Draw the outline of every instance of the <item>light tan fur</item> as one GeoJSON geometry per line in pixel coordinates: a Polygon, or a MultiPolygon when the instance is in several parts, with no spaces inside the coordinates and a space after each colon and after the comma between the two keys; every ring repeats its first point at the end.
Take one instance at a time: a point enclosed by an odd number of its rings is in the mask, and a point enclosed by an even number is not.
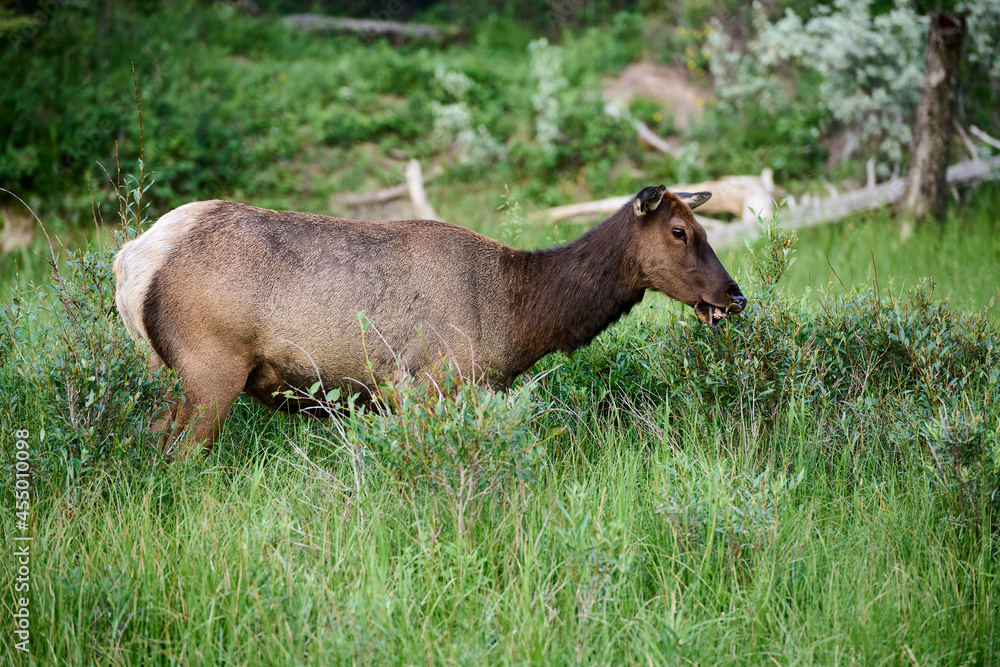
{"type": "Polygon", "coordinates": [[[171,451],[191,424],[186,443],[209,451],[235,398],[244,391],[273,408],[296,409],[306,405],[286,402],[278,392],[309,387],[320,377],[326,390],[338,387],[370,397],[378,384],[404,373],[421,378],[435,375],[444,360],[456,364],[463,374],[503,389],[541,357],[557,348],[568,352],[586,343],[640,301],[646,288],[658,290],[689,305],[709,324],[724,311],[741,311],[745,300],[714,254],[689,206],[707,200],[708,193],[674,196],[661,186],[643,189],[635,200],[573,243],[536,253],[511,248],[463,227],[432,221],[357,221],[300,213],[271,211],[223,201],[190,203],[164,216],[142,236],[124,246],[116,258],[117,302],[123,319],[135,337],[150,339],[150,369],[165,365],[175,369],[182,380],[186,399],[162,425],[165,449],[171,451]],[[359,312],[371,327],[364,332],[359,312]]]}
{"type": "Polygon", "coordinates": [[[148,337],[143,325],[141,315],[149,285],[156,273],[161,270],[170,252],[187,231],[200,222],[205,211],[212,202],[193,202],[177,208],[161,217],[153,227],[139,237],[125,244],[115,258],[113,267],[116,277],[116,304],[127,329],[133,338],[140,339],[148,337]]]}

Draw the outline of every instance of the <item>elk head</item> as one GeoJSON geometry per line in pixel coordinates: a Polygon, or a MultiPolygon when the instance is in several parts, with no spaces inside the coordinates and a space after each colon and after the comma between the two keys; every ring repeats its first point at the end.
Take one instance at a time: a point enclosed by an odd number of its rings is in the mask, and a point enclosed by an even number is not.
{"type": "Polygon", "coordinates": [[[747,303],[737,284],[723,266],[708,242],[705,230],[695,219],[692,210],[712,197],[710,192],[686,193],[669,193],[663,185],[643,188],[633,201],[632,210],[635,217],[637,259],[643,287],[654,289],[693,308],[698,318],[710,326],[714,326],[729,314],[741,312],[747,303]]]}

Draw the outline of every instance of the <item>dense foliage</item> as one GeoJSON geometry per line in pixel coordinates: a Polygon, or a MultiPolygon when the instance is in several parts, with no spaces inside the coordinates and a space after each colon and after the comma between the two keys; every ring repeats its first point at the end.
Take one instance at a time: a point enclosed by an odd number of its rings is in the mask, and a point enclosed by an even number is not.
{"type": "MultiPolygon", "coordinates": [[[[151,427],[172,401],[179,400],[179,388],[171,372],[151,374],[145,369],[146,350],[130,338],[115,309],[115,282],[112,270],[113,250],[86,248],[70,252],[62,263],[50,248],[51,281],[38,287],[46,296],[44,307],[30,293],[30,286],[16,286],[12,302],[0,304],[0,327],[5,345],[0,349],[0,386],[6,405],[5,425],[29,427],[40,436],[31,452],[35,481],[74,487],[88,474],[111,467],[124,471],[133,465],[145,470],[157,455],[151,427]],[[46,440],[60,445],[45,447],[46,440]]],[[[116,246],[138,234],[145,220],[142,196],[148,187],[129,175],[119,190],[121,235],[116,246]]],[[[6,475],[1,485],[8,493],[14,478],[6,475]]]]}
{"type": "Polygon", "coordinates": [[[240,196],[287,198],[318,188],[323,196],[358,186],[372,178],[399,179],[398,169],[372,158],[371,146],[382,154],[402,151],[407,157],[450,156],[458,167],[486,168],[501,156],[507,178],[531,177],[552,184],[563,170],[592,166],[597,184],[623,151],[623,125],[603,115],[595,83],[602,72],[629,62],[624,33],[631,25],[614,20],[610,29],[570,38],[567,46],[574,56],[563,68],[557,50],[541,40],[532,52],[547,58],[548,69],[529,71],[531,33],[511,21],[494,16],[476,33],[477,49],[416,44],[395,48],[387,42],[365,43],[354,38],[316,36],[283,27],[276,16],[253,17],[226,3],[111,3],[58,3],[30,30],[8,20],[0,61],[8,82],[0,91],[0,127],[6,128],[0,151],[0,183],[21,194],[45,197],[78,214],[90,202],[79,195],[87,182],[111,211],[116,203],[105,173],[119,162],[131,171],[138,157],[128,147],[139,146],[136,93],[143,104],[143,140],[147,161],[157,165],[159,208],[199,197],[240,196]],[[332,166],[319,186],[300,172],[313,163],[332,166]],[[536,115],[545,131],[536,143],[536,115]],[[572,142],[554,141],[555,137],[572,136],[572,142]],[[459,89],[450,85],[461,76],[459,89]],[[564,81],[555,88],[545,82],[564,81]]]}
{"type": "MultiPolygon", "coordinates": [[[[116,200],[107,173],[119,163],[134,170],[139,132],[136,97],[143,103],[146,161],[158,167],[157,213],[190,199],[213,197],[252,199],[255,203],[327,211],[330,195],[397,182],[407,158],[448,165],[445,184],[474,182],[495,192],[509,184],[518,199],[541,207],[576,198],[610,196],[649,185],[646,180],[689,182],[720,175],[774,169],[781,182],[861,174],[860,164],[876,153],[883,174],[904,162],[921,81],[924,31],[912,7],[855,0],[791,7],[686,1],[670,7],[636,8],[617,2],[556,3],[534,10],[517,1],[483,11],[452,3],[398,4],[401,18],[461,22],[465,36],[458,43],[392,43],[341,36],[307,34],[281,25],[281,13],[314,9],[368,16],[374,5],[362,2],[333,6],[291,2],[262,3],[260,15],[248,11],[248,4],[219,2],[8,3],[0,15],[0,69],[7,73],[0,95],[0,183],[62,214],[53,225],[87,223],[91,190],[110,215],[116,200]],[[600,80],[641,59],[687,68],[693,83],[705,86],[702,117],[681,130],[667,107],[636,108],[637,115],[677,141],[676,159],[639,147],[629,125],[604,113],[600,80]]],[[[996,124],[1000,84],[995,68],[1000,19],[989,3],[971,3],[967,72],[963,76],[961,123],[996,124]]],[[[471,214],[474,205],[459,197],[461,214],[471,214]]]]}
{"type": "MultiPolygon", "coordinates": [[[[877,158],[883,176],[903,164],[912,142],[911,131],[923,81],[926,27],[916,3],[863,0],[837,0],[831,3],[788,7],[780,14],[756,3],[752,38],[738,43],[721,19],[715,18],[705,43],[723,109],[753,118],[761,113],[774,119],[790,114],[813,116],[813,137],[841,133],[838,161],[856,156],[877,158]]],[[[969,36],[961,85],[960,123],[996,124],[1000,96],[1000,10],[995,2],[959,2],[969,17],[969,36]]],[[[803,137],[790,137],[794,143],[810,143],[803,137]]]]}

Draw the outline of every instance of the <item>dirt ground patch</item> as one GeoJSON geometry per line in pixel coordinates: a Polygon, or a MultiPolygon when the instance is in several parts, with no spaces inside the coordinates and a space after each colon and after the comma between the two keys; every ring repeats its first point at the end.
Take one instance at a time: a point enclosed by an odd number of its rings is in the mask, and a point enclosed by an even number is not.
{"type": "Polygon", "coordinates": [[[674,65],[657,65],[646,61],[629,65],[617,78],[607,78],[603,80],[604,97],[606,102],[613,103],[624,109],[635,96],[642,95],[661,102],[674,116],[674,126],[679,132],[687,129],[691,123],[699,118],[703,111],[705,102],[710,98],[711,91],[690,81],[686,70],[682,67],[674,65]]]}
{"type": "Polygon", "coordinates": [[[35,221],[30,214],[5,207],[0,207],[0,253],[6,254],[30,244],[34,237],[35,227],[35,221]]]}

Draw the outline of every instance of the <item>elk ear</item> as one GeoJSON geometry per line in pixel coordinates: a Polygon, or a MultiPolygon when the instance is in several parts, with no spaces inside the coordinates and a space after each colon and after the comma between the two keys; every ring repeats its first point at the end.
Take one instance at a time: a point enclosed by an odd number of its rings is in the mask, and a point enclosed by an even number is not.
{"type": "Polygon", "coordinates": [[[689,205],[690,208],[693,209],[708,201],[712,197],[712,192],[699,192],[697,193],[675,193],[680,200],[689,205]]]}
{"type": "Polygon", "coordinates": [[[661,202],[666,189],[664,185],[646,187],[639,192],[633,203],[633,209],[636,216],[641,217],[657,208],[661,202]]]}

